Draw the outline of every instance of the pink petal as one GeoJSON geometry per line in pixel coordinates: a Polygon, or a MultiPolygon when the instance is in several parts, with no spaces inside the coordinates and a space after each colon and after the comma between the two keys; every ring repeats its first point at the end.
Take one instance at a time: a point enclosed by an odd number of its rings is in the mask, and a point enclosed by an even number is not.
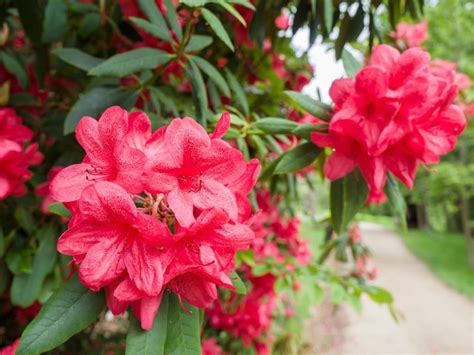
{"type": "Polygon", "coordinates": [[[211,139],[219,139],[224,137],[227,132],[229,128],[231,123],[230,114],[227,112],[223,112],[220,119],[219,120],[216,125],[214,131],[210,136],[211,139]]]}
{"type": "Polygon", "coordinates": [[[372,101],[375,99],[382,97],[386,94],[388,87],[388,80],[387,76],[380,68],[376,67],[366,67],[360,71],[357,75],[355,79],[355,89],[359,94],[363,94],[368,100],[372,101]]]}
{"type": "Polygon", "coordinates": [[[168,203],[176,218],[179,224],[184,227],[189,227],[195,220],[193,213],[193,200],[191,195],[185,192],[180,189],[175,189],[168,194],[167,199],[168,203]]]}
{"type": "Polygon", "coordinates": [[[150,330],[153,326],[154,320],[159,309],[161,302],[162,298],[162,294],[158,295],[160,296],[154,297],[145,297],[140,301],[139,306],[132,304],[132,308],[135,315],[141,322],[141,325],[144,330],[150,330]]]}
{"type": "Polygon", "coordinates": [[[113,151],[116,145],[122,142],[127,132],[128,128],[128,113],[124,110],[118,106],[113,106],[104,111],[98,121],[98,130],[100,138],[101,143],[105,150],[109,151],[113,151]]]}
{"type": "Polygon", "coordinates": [[[346,99],[350,96],[354,89],[354,79],[336,79],[332,84],[329,91],[329,95],[337,107],[339,107],[343,105],[346,99]]]}
{"type": "Polygon", "coordinates": [[[79,199],[84,189],[95,182],[86,178],[87,174],[87,170],[92,168],[90,164],[74,164],[63,169],[55,176],[50,185],[50,190],[51,196],[55,201],[66,202],[75,201],[79,199]]]}
{"type": "Polygon", "coordinates": [[[232,220],[236,221],[238,216],[237,202],[234,194],[227,188],[219,182],[211,179],[202,180],[202,186],[199,192],[193,193],[193,198],[194,204],[197,208],[201,209],[220,208],[226,212],[232,220]]]}
{"type": "Polygon", "coordinates": [[[57,247],[59,252],[66,255],[77,255],[86,254],[90,248],[104,238],[110,238],[117,239],[117,232],[106,226],[100,226],[92,224],[90,221],[82,221],[67,229],[59,238],[57,247]]]}
{"type": "Polygon", "coordinates": [[[353,171],[355,165],[355,161],[336,151],[329,156],[329,157],[326,161],[324,168],[324,173],[327,178],[332,181],[336,180],[343,177],[353,171]]]}

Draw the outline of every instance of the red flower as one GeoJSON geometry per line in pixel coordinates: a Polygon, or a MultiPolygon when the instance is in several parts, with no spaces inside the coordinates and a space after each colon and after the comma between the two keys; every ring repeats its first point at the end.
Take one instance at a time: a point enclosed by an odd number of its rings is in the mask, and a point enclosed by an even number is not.
{"type": "Polygon", "coordinates": [[[354,79],[341,79],[334,82],[330,90],[330,94],[335,104],[335,113],[330,122],[328,134],[312,133],[312,140],[317,146],[335,148],[333,152],[326,162],[324,169],[325,176],[332,180],[338,179],[349,173],[358,165],[370,189],[369,201],[378,202],[385,200],[383,190],[387,172],[391,172],[411,189],[418,165],[422,163],[430,164],[439,162],[439,156],[447,153],[455,147],[457,137],[465,129],[466,121],[460,108],[452,103],[457,94],[457,86],[452,76],[441,76],[431,68],[429,54],[420,48],[410,49],[401,54],[397,50],[385,45],[380,45],[374,49],[369,65],[362,69],[354,79]]]}
{"type": "Polygon", "coordinates": [[[223,354],[222,348],[220,346],[217,342],[215,338],[206,338],[208,339],[203,338],[202,341],[202,355],[219,355],[223,354]]]}
{"type": "Polygon", "coordinates": [[[33,135],[32,131],[28,128],[22,124],[22,118],[17,115],[13,109],[9,108],[2,108],[0,111],[0,140],[9,140],[17,143],[22,144],[32,139],[33,135]]]}
{"type": "Polygon", "coordinates": [[[20,338],[18,338],[15,342],[8,346],[4,347],[0,349],[0,355],[15,355],[17,347],[18,347],[20,340],[20,338]]]}
{"type": "Polygon", "coordinates": [[[128,192],[137,193],[142,191],[141,178],[145,162],[144,145],[150,135],[151,124],[147,116],[141,112],[137,112],[129,114],[117,105],[106,110],[97,121],[90,117],[82,117],[76,129],[76,138],[87,153],[82,163],[72,165],[63,169],[51,182],[51,198],[61,202],[68,202],[78,200],[82,192],[87,186],[92,185],[101,180],[114,182],[125,188],[128,192]]]}
{"type": "Polygon", "coordinates": [[[406,23],[402,23],[398,24],[395,31],[390,34],[393,40],[402,42],[407,48],[413,47],[417,47],[421,45],[428,37],[428,25],[426,21],[424,21],[414,25],[406,23]]]}
{"type": "Polygon", "coordinates": [[[275,26],[282,30],[286,30],[288,29],[290,25],[290,21],[288,17],[285,13],[282,12],[275,20],[275,26]]]}
{"type": "Polygon", "coordinates": [[[210,137],[202,127],[191,118],[183,119],[174,119],[161,135],[156,137],[161,144],[156,152],[149,159],[146,168],[145,186],[151,193],[165,193],[169,204],[175,215],[178,222],[185,227],[191,226],[195,219],[195,209],[202,210],[215,207],[224,210],[234,222],[238,217],[238,207],[235,193],[227,186],[246,174],[246,163],[241,152],[220,139],[227,129],[218,124],[216,132],[210,137]]]}
{"type": "Polygon", "coordinates": [[[82,282],[91,289],[96,291],[121,277],[126,272],[135,288],[150,296],[156,296],[161,294],[163,285],[163,272],[169,262],[163,247],[172,242],[172,237],[166,225],[155,218],[138,211],[133,201],[125,190],[118,185],[108,182],[98,182],[84,190],[78,203],[78,210],[79,216],[75,223],[61,237],[58,242],[58,249],[61,253],[73,256],[76,261],[80,262],[79,275],[82,282]]]}
{"type": "Polygon", "coordinates": [[[50,214],[52,213],[48,210],[48,206],[55,202],[56,202],[50,195],[50,183],[54,177],[64,168],[59,166],[54,166],[48,173],[48,181],[42,183],[36,186],[35,191],[35,195],[44,197],[41,205],[41,209],[44,214],[50,214]]]}

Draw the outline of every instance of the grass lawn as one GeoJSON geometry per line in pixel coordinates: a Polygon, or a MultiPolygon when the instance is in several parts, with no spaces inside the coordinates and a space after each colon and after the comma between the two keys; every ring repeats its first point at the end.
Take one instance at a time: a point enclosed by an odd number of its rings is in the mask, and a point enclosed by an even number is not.
{"type": "Polygon", "coordinates": [[[473,299],[474,299],[474,268],[470,267],[467,260],[467,252],[464,240],[462,235],[457,233],[440,233],[428,231],[410,230],[403,237],[404,242],[411,251],[427,264],[430,269],[442,280],[450,286],[473,299]]]}

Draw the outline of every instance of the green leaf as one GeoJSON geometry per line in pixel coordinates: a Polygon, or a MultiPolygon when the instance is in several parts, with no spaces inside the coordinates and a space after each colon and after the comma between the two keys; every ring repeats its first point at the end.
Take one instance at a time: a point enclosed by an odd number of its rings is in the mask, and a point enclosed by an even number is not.
{"type": "Polygon", "coordinates": [[[244,90],[235,76],[226,68],[225,69],[225,70],[227,81],[236,100],[245,115],[248,116],[250,111],[248,101],[244,90]]]}
{"type": "Polygon", "coordinates": [[[48,0],[45,11],[45,15],[43,20],[43,24],[42,43],[50,43],[58,41],[62,39],[66,33],[68,29],[67,22],[67,8],[66,4],[64,0],[48,0]]]}
{"type": "Polygon", "coordinates": [[[266,133],[275,134],[291,134],[293,130],[300,126],[295,122],[287,119],[270,117],[266,117],[259,120],[255,122],[255,126],[266,133]]]}
{"type": "Polygon", "coordinates": [[[79,35],[83,37],[87,37],[89,36],[100,27],[101,20],[101,16],[97,13],[93,12],[95,13],[90,13],[86,15],[85,15],[80,24],[79,29],[79,35]]]}
{"type": "Polygon", "coordinates": [[[308,96],[295,91],[285,91],[286,96],[290,99],[290,103],[292,103],[295,107],[304,112],[308,112],[313,115],[320,119],[325,121],[329,120],[331,110],[331,106],[325,104],[308,96]]]}
{"type": "Polygon", "coordinates": [[[192,93],[195,105],[196,117],[200,124],[205,128],[207,127],[208,101],[206,89],[202,75],[198,67],[193,61],[189,61],[189,66],[186,70],[187,76],[191,84],[192,88],[192,93]]]}
{"type": "Polygon", "coordinates": [[[324,20],[327,31],[330,32],[332,28],[333,24],[333,17],[334,9],[333,0],[324,0],[324,20]]]}
{"type": "Polygon", "coordinates": [[[71,214],[69,210],[65,207],[63,203],[59,202],[54,202],[47,207],[49,212],[59,216],[64,217],[70,218],[71,216],[71,214]]]}
{"type": "Polygon", "coordinates": [[[152,48],[139,48],[123,53],[117,54],[113,56],[97,66],[91,69],[88,73],[89,75],[100,76],[105,76],[122,77],[137,72],[154,69],[159,66],[171,60],[172,55],[160,50],[152,48]]]}
{"type": "Polygon", "coordinates": [[[180,42],[182,39],[182,29],[180,24],[179,23],[178,16],[176,12],[176,10],[173,4],[172,0],[164,0],[164,5],[165,3],[167,17],[172,29],[180,42]]]}
{"type": "Polygon", "coordinates": [[[21,273],[14,276],[11,288],[11,297],[12,303],[25,308],[33,304],[38,297],[41,291],[43,283],[46,277],[53,269],[56,259],[57,254],[56,250],[57,232],[55,228],[50,225],[39,230],[37,234],[37,239],[41,241],[34,257],[31,273],[21,273]]]}
{"type": "Polygon", "coordinates": [[[247,8],[255,11],[255,7],[250,1],[246,0],[227,0],[228,3],[241,5],[247,8]]]}
{"type": "Polygon", "coordinates": [[[348,50],[344,49],[342,53],[342,58],[344,69],[347,75],[352,78],[355,77],[362,67],[362,65],[348,50]]]}
{"type": "Polygon", "coordinates": [[[310,140],[311,134],[311,133],[327,129],[327,126],[323,124],[302,124],[297,127],[290,133],[300,138],[310,140]]]}
{"type": "Polygon", "coordinates": [[[309,141],[300,145],[284,153],[275,168],[274,174],[285,174],[297,171],[311,164],[315,160],[322,150],[309,141]]]}
{"type": "Polygon", "coordinates": [[[94,293],[84,286],[76,275],[51,296],[49,300],[43,305],[39,313],[23,332],[16,354],[21,355],[37,354],[49,351],[66,342],[70,337],[79,332],[96,320],[101,312],[105,307],[105,301],[102,293],[94,293]]]}
{"type": "Polygon", "coordinates": [[[152,24],[158,27],[160,34],[164,40],[171,42],[173,41],[170,31],[162,14],[160,10],[157,6],[154,0],[139,0],[139,5],[144,14],[148,17],[152,24]]]}
{"type": "Polygon", "coordinates": [[[364,289],[372,300],[377,303],[382,304],[391,304],[393,301],[393,297],[390,292],[383,288],[378,287],[370,285],[364,289]]]}
{"type": "Polygon", "coordinates": [[[265,165],[259,177],[259,181],[264,181],[270,179],[273,175],[276,167],[282,158],[283,155],[280,155],[278,158],[271,161],[265,165]]]}
{"type": "Polygon", "coordinates": [[[134,317],[132,317],[126,340],[126,355],[153,355],[164,354],[165,343],[167,334],[169,299],[170,294],[166,291],[162,298],[159,310],[154,320],[153,328],[149,330],[144,330],[142,329],[139,321],[134,317]]]}
{"type": "Polygon", "coordinates": [[[203,35],[199,35],[195,34],[193,35],[192,35],[188,43],[185,48],[185,52],[196,52],[201,50],[209,46],[213,42],[213,38],[209,36],[203,35]]]}
{"type": "Polygon", "coordinates": [[[330,205],[332,225],[337,234],[341,234],[346,228],[356,214],[363,206],[367,198],[368,192],[367,184],[358,170],[340,179],[331,182],[330,193],[330,205]]]}
{"type": "Polygon", "coordinates": [[[140,28],[146,32],[159,39],[170,42],[172,41],[169,37],[169,30],[166,28],[161,28],[161,27],[147,21],[143,19],[135,17],[130,17],[130,21],[140,28]]]}
{"type": "Polygon", "coordinates": [[[14,216],[19,225],[26,231],[31,235],[35,231],[36,227],[36,224],[31,212],[26,209],[26,208],[20,205],[15,209],[14,216]]]}
{"type": "Polygon", "coordinates": [[[240,277],[237,272],[236,273],[235,271],[230,274],[230,278],[238,294],[246,294],[247,292],[247,288],[245,284],[240,277]]]}
{"type": "Polygon", "coordinates": [[[131,91],[123,91],[118,88],[110,87],[95,87],[80,96],[66,117],[64,125],[64,134],[72,133],[75,129],[80,119],[85,116],[96,117],[100,115],[107,108],[114,105],[119,105],[125,109],[130,109],[135,103],[137,96],[137,92],[131,91]]]}
{"type": "Polygon", "coordinates": [[[0,257],[1,259],[4,255],[6,249],[7,243],[6,239],[4,235],[3,229],[0,225],[0,257]]]}
{"type": "Polygon", "coordinates": [[[186,304],[184,305],[191,313],[189,314],[185,313],[181,306],[177,296],[171,293],[169,296],[168,321],[167,332],[164,355],[192,355],[201,354],[201,342],[200,331],[199,312],[197,308],[186,304]]]}
{"type": "Polygon", "coordinates": [[[404,198],[400,190],[399,185],[395,178],[391,174],[387,174],[387,181],[385,187],[385,191],[388,197],[392,210],[399,220],[403,231],[406,231],[407,227],[406,215],[407,211],[406,203],[404,198]]]}
{"type": "Polygon", "coordinates": [[[194,61],[205,74],[213,81],[226,97],[230,97],[231,95],[230,90],[224,78],[215,67],[203,58],[196,56],[190,57],[190,60],[194,61]]]}
{"type": "Polygon", "coordinates": [[[335,51],[336,59],[340,59],[345,45],[348,40],[350,34],[350,30],[352,21],[352,17],[350,15],[349,11],[346,11],[342,20],[341,21],[339,28],[339,32],[338,37],[335,43],[335,51]]]}
{"type": "Polygon", "coordinates": [[[174,116],[178,116],[179,115],[177,106],[176,105],[174,100],[166,94],[165,93],[161,88],[151,87],[150,90],[151,93],[158,98],[158,99],[165,107],[167,109],[171,112],[172,112],[174,116]]]}
{"type": "Polygon", "coordinates": [[[184,4],[190,7],[200,7],[205,5],[210,2],[212,2],[209,0],[180,0],[180,3],[184,4]]]}
{"type": "Polygon", "coordinates": [[[214,0],[213,2],[221,6],[222,7],[229,13],[233,16],[245,27],[247,27],[247,24],[245,20],[239,12],[231,5],[223,0],[214,0]]]}
{"type": "Polygon", "coordinates": [[[222,23],[212,12],[202,7],[201,12],[204,18],[208,23],[217,36],[233,51],[234,51],[234,47],[231,40],[222,23]]]}
{"type": "Polygon", "coordinates": [[[88,71],[102,63],[104,60],[90,55],[78,49],[74,48],[56,48],[52,53],[56,55],[63,61],[84,71],[88,71]]]}
{"type": "Polygon", "coordinates": [[[24,66],[18,58],[13,54],[6,52],[0,52],[0,58],[2,62],[5,66],[8,72],[9,72],[15,76],[19,82],[22,88],[26,88],[28,85],[28,75],[26,70],[24,66]]]}

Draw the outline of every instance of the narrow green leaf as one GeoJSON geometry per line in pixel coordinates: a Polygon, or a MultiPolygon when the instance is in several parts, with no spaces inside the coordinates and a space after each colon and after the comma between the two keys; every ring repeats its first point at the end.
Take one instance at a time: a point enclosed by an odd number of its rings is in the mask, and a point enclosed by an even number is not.
{"type": "Polygon", "coordinates": [[[300,126],[295,122],[287,119],[271,117],[267,117],[259,120],[255,122],[255,126],[259,129],[267,133],[274,134],[291,134],[293,130],[300,126]]]}
{"type": "Polygon", "coordinates": [[[150,90],[158,99],[164,105],[166,109],[173,113],[174,117],[179,115],[177,106],[176,105],[174,100],[170,97],[160,88],[151,87],[150,90]]]}
{"type": "Polygon", "coordinates": [[[180,3],[184,4],[190,7],[200,7],[205,5],[210,2],[212,2],[209,0],[180,0],[180,3]]]}
{"type": "Polygon", "coordinates": [[[153,324],[153,328],[149,330],[144,330],[142,329],[139,321],[134,317],[132,317],[126,340],[126,355],[155,355],[164,354],[164,351],[167,334],[169,299],[169,293],[165,292],[162,298],[159,310],[153,324]]]}
{"type": "Polygon", "coordinates": [[[156,4],[155,0],[139,0],[139,5],[144,14],[148,17],[152,24],[156,25],[159,29],[159,32],[165,37],[164,39],[170,42],[174,41],[173,40],[171,34],[164,18],[162,14],[156,4]]]}
{"type": "Polygon", "coordinates": [[[102,63],[104,60],[90,55],[76,48],[59,48],[54,50],[53,49],[53,54],[57,55],[61,60],[84,71],[88,71],[102,63]]]}
{"type": "Polygon", "coordinates": [[[39,295],[44,281],[46,277],[51,271],[55,263],[57,254],[56,250],[57,232],[55,228],[50,225],[39,230],[37,234],[37,239],[40,240],[40,245],[34,257],[31,273],[20,273],[13,278],[11,289],[11,297],[12,303],[25,308],[33,304],[39,295]]]}
{"type": "Polygon", "coordinates": [[[333,17],[334,9],[333,0],[324,0],[324,19],[326,28],[328,32],[330,32],[332,28],[333,24],[333,17]]]}
{"type": "Polygon", "coordinates": [[[131,91],[123,91],[119,88],[111,87],[95,87],[80,96],[66,117],[64,124],[64,134],[72,133],[75,129],[80,119],[85,116],[97,117],[107,108],[114,105],[119,105],[125,109],[130,109],[134,104],[138,95],[137,92],[131,91]]]}
{"type": "Polygon", "coordinates": [[[274,174],[284,174],[294,172],[303,168],[307,166],[312,163],[321,152],[321,149],[316,146],[311,142],[307,142],[300,145],[284,153],[281,158],[274,170],[274,174]]]}
{"type": "Polygon", "coordinates": [[[342,53],[342,57],[343,64],[345,71],[348,76],[353,78],[359,72],[362,67],[362,65],[348,50],[344,49],[342,53]]]}
{"type": "Polygon", "coordinates": [[[264,181],[270,179],[273,175],[276,167],[282,158],[283,155],[280,155],[278,158],[271,161],[266,164],[263,168],[261,173],[259,177],[259,181],[264,181]]]}
{"type": "Polygon", "coordinates": [[[105,301],[102,293],[95,293],[83,286],[76,274],[75,276],[56,292],[51,297],[42,307],[39,313],[23,332],[16,354],[23,355],[37,354],[49,351],[66,342],[69,338],[82,330],[97,319],[102,310],[105,308],[105,301]]]}
{"type": "Polygon", "coordinates": [[[240,277],[237,272],[233,271],[230,275],[231,280],[238,294],[246,294],[247,292],[247,288],[245,284],[240,277]]]}
{"type": "Polygon", "coordinates": [[[180,23],[179,25],[178,16],[176,10],[173,4],[172,0],[164,0],[164,3],[166,7],[166,12],[168,20],[169,24],[170,23],[171,27],[179,41],[183,40],[182,39],[182,29],[180,23]]]}
{"type": "Polygon", "coordinates": [[[205,74],[213,81],[226,97],[230,97],[231,95],[230,90],[224,78],[215,67],[203,58],[197,56],[193,56],[190,60],[194,61],[205,74]]]}
{"type": "Polygon", "coordinates": [[[205,128],[207,127],[208,101],[206,89],[202,75],[198,67],[193,61],[189,61],[189,66],[186,70],[187,75],[192,87],[192,93],[195,105],[196,117],[200,124],[205,128]]]}
{"type": "Polygon", "coordinates": [[[2,62],[5,66],[8,72],[14,75],[18,80],[22,88],[26,88],[28,85],[28,75],[26,70],[24,66],[18,58],[13,54],[6,52],[0,52],[0,58],[2,62]]]}
{"type": "Polygon", "coordinates": [[[31,211],[27,210],[24,206],[20,205],[15,209],[14,216],[19,226],[29,233],[29,234],[33,234],[36,228],[36,225],[35,220],[32,215],[31,211]]]}
{"type": "Polygon", "coordinates": [[[247,27],[247,24],[245,20],[239,12],[231,5],[225,1],[223,0],[216,0],[212,1],[214,2],[221,6],[222,7],[229,13],[233,16],[245,27],[247,27]]]}
{"type": "Polygon", "coordinates": [[[185,306],[191,313],[189,314],[185,313],[181,306],[177,296],[171,293],[169,297],[168,318],[167,335],[165,345],[165,349],[164,354],[169,355],[192,355],[201,354],[201,343],[200,330],[199,313],[198,308],[185,304],[185,306]]]}
{"type": "Polygon", "coordinates": [[[201,12],[204,18],[208,23],[217,36],[233,51],[234,51],[234,47],[230,38],[222,23],[217,16],[216,16],[210,11],[202,7],[201,12]]]}
{"type": "Polygon", "coordinates": [[[324,124],[301,124],[303,125],[299,125],[290,133],[300,138],[307,139],[305,140],[310,140],[311,134],[311,133],[327,129],[327,126],[324,124]]]}
{"type": "Polygon", "coordinates": [[[227,81],[236,100],[245,115],[248,116],[250,111],[249,104],[244,90],[235,76],[226,68],[225,70],[227,81]]]}
{"type": "Polygon", "coordinates": [[[59,216],[64,217],[70,218],[71,216],[71,214],[69,210],[65,207],[63,203],[59,202],[54,202],[48,206],[48,211],[49,211],[54,214],[59,216]]]}
{"type": "Polygon", "coordinates": [[[188,43],[185,48],[185,52],[196,52],[201,50],[209,46],[213,42],[213,38],[209,36],[203,35],[199,35],[195,34],[193,35],[192,35],[188,43]]]}
{"type": "Polygon", "coordinates": [[[146,32],[159,39],[166,41],[171,42],[170,36],[167,28],[162,28],[152,23],[140,18],[134,17],[130,17],[130,21],[140,28],[146,32]]]}
{"type": "Polygon", "coordinates": [[[113,56],[97,66],[91,69],[88,73],[89,75],[100,76],[105,76],[122,77],[137,72],[154,69],[160,65],[164,64],[171,60],[172,55],[160,50],[152,48],[139,48],[123,53],[117,54],[113,56]]]}
{"type": "Polygon", "coordinates": [[[363,207],[368,195],[368,188],[366,183],[359,171],[357,170],[343,178],[331,182],[330,193],[330,205],[332,225],[337,234],[341,234],[347,227],[359,210],[363,207]]]}
{"type": "Polygon", "coordinates": [[[401,226],[404,231],[407,229],[407,224],[406,217],[407,209],[405,200],[400,190],[399,185],[395,178],[390,174],[388,174],[385,189],[387,195],[393,212],[398,218],[400,222],[401,226]]]}
{"type": "Polygon", "coordinates": [[[86,15],[85,15],[80,24],[79,29],[79,35],[82,37],[87,37],[89,36],[100,27],[101,21],[101,17],[98,13],[94,12],[95,13],[90,13],[86,15]]]}
{"type": "Polygon", "coordinates": [[[241,5],[247,8],[255,11],[255,7],[250,1],[246,0],[227,0],[228,3],[241,5]]]}
{"type": "Polygon", "coordinates": [[[342,54],[342,52],[347,41],[350,33],[350,29],[352,21],[352,17],[351,17],[349,12],[347,11],[346,11],[342,20],[341,21],[339,28],[339,33],[335,43],[335,51],[336,59],[340,59],[342,54]]]}
{"type": "Polygon", "coordinates": [[[313,115],[322,120],[329,120],[331,110],[332,110],[330,106],[323,103],[312,98],[308,96],[295,91],[285,91],[286,96],[290,99],[290,103],[291,103],[298,109],[304,112],[308,112],[313,115]]]}
{"type": "Polygon", "coordinates": [[[45,14],[43,22],[43,28],[42,39],[43,43],[50,43],[58,41],[62,39],[66,33],[68,29],[67,22],[67,8],[66,4],[64,0],[48,0],[45,11],[45,14]]]}

